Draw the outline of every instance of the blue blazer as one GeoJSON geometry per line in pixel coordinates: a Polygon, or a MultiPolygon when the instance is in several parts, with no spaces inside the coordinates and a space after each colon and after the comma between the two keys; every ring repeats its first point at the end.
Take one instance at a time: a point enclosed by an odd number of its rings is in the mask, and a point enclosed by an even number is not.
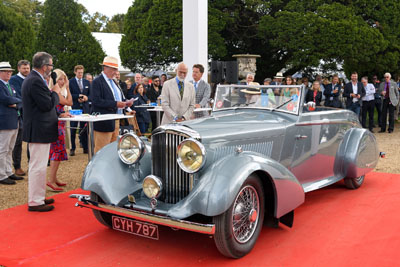
{"type": "Polygon", "coordinates": [[[90,88],[91,86],[89,81],[85,79],[82,79],[83,88],[83,92],[81,93],[78,83],[75,77],[69,80],[69,86],[71,94],[73,101],[72,109],[82,109],[84,114],[85,113],[90,113],[89,106],[89,100],[85,102],[81,103],[77,102],[80,94],[86,95],[88,98],[90,93],[90,88]]]}
{"type": "MultiPolygon", "coordinates": [[[[114,96],[108,84],[101,73],[98,77],[93,80],[91,88],[91,99],[93,112],[103,114],[116,114],[118,109],[117,108],[117,101],[115,101],[114,96]]],[[[101,132],[113,132],[115,129],[115,120],[108,120],[106,121],[94,122],[94,130],[101,132]]],[[[122,91],[119,88],[116,84],[116,88],[120,90],[122,97],[122,101],[126,101],[122,91]]]]}
{"type": "Polygon", "coordinates": [[[58,137],[58,115],[56,107],[59,103],[59,98],[57,93],[50,91],[44,81],[36,71],[32,71],[23,82],[22,89],[22,97],[24,113],[23,116],[23,141],[35,143],[51,143],[57,141],[58,137]]]}
{"type": "Polygon", "coordinates": [[[18,97],[22,99],[22,95],[21,90],[24,79],[20,77],[17,75],[13,75],[10,79],[9,81],[10,85],[14,88],[17,94],[17,98],[18,97]]]}
{"type": "Polygon", "coordinates": [[[12,95],[6,85],[0,80],[0,130],[7,130],[18,129],[18,105],[22,102],[20,98],[18,98],[15,90],[11,87],[13,92],[12,95]],[[12,104],[17,104],[17,108],[9,107],[9,105],[14,105],[12,104]]]}
{"type": "Polygon", "coordinates": [[[134,111],[135,109],[137,122],[150,123],[150,115],[148,110],[146,109],[148,108],[139,108],[135,107],[135,106],[147,104],[148,99],[146,95],[141,96],[140,94],[137,94],[132,97],[134,98],[139,98],[134,102],[133,107],[134,111]]]}
{"type": "MultiPolygon", "coordinates": [[[[353,98],[349,95],[353,93],[352,84],[352,83],[351,81],[347,83],[344,88],[343,97],[346,97],[346,108],[348,108],[352,105],[353,101],[352,100],[353,98]]],[[[361,98],[364,97],[366,93],[364,87],[363,87],[361,82],[358,82],[357,85],[357,94],[361,95],[360,96],[356,103],[361,103],[361,98]]]]}
{"type": "Polygon", "coordinates": [[[340,92],[340,88],[341,89],[339,84],[335,84],[334,89],[332,84],[333,83],[326,85],[324,92],[325,98],[326,96],[325,102],[325,106],[330,107],[341,108],[342,106],[342,105],[339,99],[340,92]],[[337,93],[333,93],[333,90],[335,90],[338,89],[338,91],[337,93]],[[331,96],[334,99],[330,100],[331,96]]]}

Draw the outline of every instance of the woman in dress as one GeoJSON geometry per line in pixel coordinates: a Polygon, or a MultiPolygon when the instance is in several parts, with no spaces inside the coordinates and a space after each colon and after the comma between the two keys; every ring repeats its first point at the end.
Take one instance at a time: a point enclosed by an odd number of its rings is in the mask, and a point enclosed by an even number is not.
{"type": "MultiPolygon", "coordinates": [[[[282,88],[281,95],[282,96],[286,97],[284,98],[290,98],[292,95],[297,94],[298,96],[298,92],[297,88],[293,88],[287,87],[283,89],[282,88]]],[[[290,76],[286,76],[284,84],[287,85],[295,85],[291,76],[289,75],[290,76]]]]}
{"type": "MultiPolygon", "coordinates": [[[[58,192],[64,190],[60,187],[67,185],[57,179],[57,172],[61,161],[67,160],[68,158],[65,146],[65,121],[58,121],[58,141],[51,143],[49,156],[50,162],[50,169],[49,180],[46,185],[53,191],[58,192]]],[[[56,106],[57,112],[62,113],[64,112],[64,106],[73,106],[72,97],[69,88],[69,84],[68,79],[65,73],[61,69],[57,69],[53,71],[57,74],[56,85],[51,78],[49,84],[50,89],[58,85],[61,89],[59,95],[59,104],[56,106]]]]}
{"type": "Polygon", "coordinates": [[[314,81],[312,85],[312,88],[307,92],[305,100],[306,103],[310,102],[314,102],[316,106],[321,106],[322,96],[321,87],[320,89],[320,84],[318,81],[314,81]]]}
{"type": "Polygon", "coordinates": [[[133,98],[137,98],[137,99],[134,103],[134,109],[136,112],[136,117],[137,121],[140,131],[142,134],[146,133],[149,127],[150,121],[150,115],[146,107],[141,108],[137,108],[136,106],[149,104],[150,102],[146,95],[146,92],[144,88],[143,84],[138,84],[134,90],[134,94],[133,98]]]}

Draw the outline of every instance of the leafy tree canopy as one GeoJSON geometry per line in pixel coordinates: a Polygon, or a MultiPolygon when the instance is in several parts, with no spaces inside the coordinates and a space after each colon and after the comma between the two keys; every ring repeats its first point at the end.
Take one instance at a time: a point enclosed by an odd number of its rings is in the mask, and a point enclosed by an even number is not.
{"type": "Polygon", "coordinates": [[[101,70],[99,63],[101,63],[105,55],[100,45],[97,41],[91,34],[88,27],[82,20],[82,11],[79,5],[73,0],[46,0],[44,7],[44,14],[38,35],[37,51],[45,51],[54,56],[53,60],[56,68],[60,68],[66,72],[68,76],[72,77],[74,66],[79,64],[83,65],[88,72],[99,73],[101,70]]]}
{"type": "Polygon", "coordinates": [[[17,14],[21,15],[27,19],[29,21],[30,21],[35,31],[39,30],[40,21],[43,11],[43,5],[40,1],[36,0],[2,0],[3,4],[8,7],[9,7],[14,10],[17,14]]]}
{"type": "Polygon", "coordinates": [[[34,45],[35,35],[34,31],[30,22],[21,15],[16,13],[13,9],[10,8],[5,5],[0,5],[0,61],[9,61],[12,66],[16,67],[18,61],[22,59],[26,59],[30,61],[32,57],[34,45]]]}
{"type": "MultiPolygon", "coordinates": [[[[323,61],[325,70],[337,70],[342,66],[348,76],[353,71],[357,71],[362,75],[382,74],[387,71],[394,73],[399,72],[400,51],[400,2],[396,0],[357,0],[349,1],[317,0],[313,1],[293,0],[208,0],[209,41],[208,46],[210,58],[218,60],[232,60],[232,54],[246,53],[262,55],[257,61],[257,79],[261,80],[266,77],[270,77],[283,68],[290,74],[297,71],[318,66],[323,61]]],[[[154,68],[182,61],[182,0],[135,0],[129,10],[124,21],[124,34],[120,48],[120,53],[123,64],[135,70],[154,68]]]]}

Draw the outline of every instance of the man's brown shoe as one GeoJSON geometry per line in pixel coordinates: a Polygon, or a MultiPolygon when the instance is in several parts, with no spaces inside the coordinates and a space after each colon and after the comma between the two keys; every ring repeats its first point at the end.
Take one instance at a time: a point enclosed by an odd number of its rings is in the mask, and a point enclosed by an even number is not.
{"type": "Polygon", "coordinates": [[[48,198],[50,199],[45,199],[44,201],[45,205],[53,204],[55,202],[53,198],[48,198]]]}
{"type": "Polygon", "coordinates": [[[28,206],[28,211],[47,212],[50,211],[54,209],[54,206],[50,205],[42,204],[43,205],[35,206],[28,206]]]}
{"type": "Polygon", "coordinates": [[[20,176],[24,176],[26,174],[20,167],[19,169],[15,169],[15,173],[14,171],[15,175],[20,176]]]}

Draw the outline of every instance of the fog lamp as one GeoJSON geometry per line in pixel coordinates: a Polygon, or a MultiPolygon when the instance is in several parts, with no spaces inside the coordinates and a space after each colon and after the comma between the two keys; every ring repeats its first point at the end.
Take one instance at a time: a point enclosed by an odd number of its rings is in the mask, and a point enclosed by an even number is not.
{"type": "Polygon", "coordinates": [[[198,141],[194,139],[190,138],[183,141],[178,145],[177,154],[177,161],[179,165],[185,172],[190,173],[194,173],[200,170],[203,165],[204,165],[205,161],[205,149],[203,145],[198,141]]]}
{"type": "Polygon", "coordinates": [[[144,179],[142,185],[143,191],[146,196],[151,199],[153,198],[157,198],[161,195],[162,191],[162,183],[161,179],[156,176],[152,175],[150,175],[145,178],[144,179]]]}
{"type": "Polygon", "coordinates": [[[118,154],[121,160],[126,164],[132,164],[136,163],[141,159],[144,154],[145,146],[143,142],[140,138],[135,135],[131,133],[130,133],[123,135],[120,139],[118,143],[118,154]]]}

